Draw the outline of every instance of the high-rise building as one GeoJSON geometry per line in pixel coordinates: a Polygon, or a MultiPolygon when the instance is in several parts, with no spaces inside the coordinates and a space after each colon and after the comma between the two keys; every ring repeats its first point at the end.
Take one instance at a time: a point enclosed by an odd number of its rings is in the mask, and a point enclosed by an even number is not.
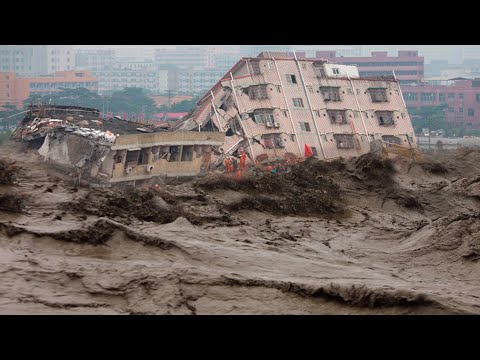
{"type": "Polygon", "coordinates": [[[206,91],[190,117],[177,128],[181,130],[225,131],[226,135],[223,151],[228,155],[242,148],[248,152],[252,160],[261,161],[270,158],[297,156],[304,157],[305,144],[321,159],[358,156],[370,151],[371,141],[377,140],[409,147],[416,147],[416,137],[402,95],[398,80],[393,77],[360,77],[355,66],[329,63],[325,60],[294,57],[287,53],[267,52],[255,57],[243,58],[210,89],[206,91]]]}
{"type": "Polygon", "coordinates": [[[116,61],[115,50],[111,49],[77,49],[75,57],[77,69],[95,70],[99,70],[106,67],[110,67],[114,65],[116,61]]]}
{"type": "Polygon", "coordinates": [[[0,48],[0,71],[7,72],[14,72],[20,76],[34,76],[52,73],[58,71],[67,71],[75,69],[75,56],[73,46],[31,45],[2,45],[0,48]]]}

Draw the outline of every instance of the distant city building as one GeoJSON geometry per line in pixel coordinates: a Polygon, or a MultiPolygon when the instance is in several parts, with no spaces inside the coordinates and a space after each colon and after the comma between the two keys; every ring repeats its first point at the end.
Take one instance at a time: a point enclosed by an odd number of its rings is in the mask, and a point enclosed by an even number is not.
{"type": "Polygon", "coordinates": [[[0,48],[0,71],[5,72],[14,72],[20,76],[34,76],[51,73],[58,71],[67,71],[75,69],[75,58],[73,46],[32,45],[2,45],[0,48]]]}
{"type": "Polygon", "coordinates": [[[111,49],[104,50],[100,49],[87,50],[81,49],[76,50],[76,65],[78,69],[95,70],[100,70],[106,67],[110,67],[114,65],[116,61],[115,50],[111,49]]]}
{"type": "Polygon", "coordinates": [[[117,57],[131,57],[136,61],[147,62],[151,62],[155,60],[155,49],[150,47],[122,47],[120,48],[114,48],[116,58],[117,57]]]}
{"type": "Polygon", "coordinates": [[[181,69],[179,70],[170,70],[170,80],[169,88],[177,93],[198,95],[204,92],[213,86],[224,74],[226,70],[206,69],[181,69]]]}
{"type": "Polygon", "coordinates": [[[24,101],[32,94],[46,94],[60,91],[63,89],[73,89],[84,88],[96,92],[98,89],[98,80],[88,71],[60,71],[48,76],[30,77],[19,77],[13,72],[0,72],[0,107],[9,104],[14,105],[18,108],[22,108],[24,101]]]}
{"type": "Polygon", "coordinates": [[[336,57],[336,51],[316,51],[316,58],[324,58],[334,63],[352,65],[357,66],[360,76],[392,76],[394,72],[401,84],[411,84],[420,83],[424,75],[424,58],[418,55],[418,51],[412,51],[402,50],[398,52],[398,56],[394,57],[390,57],[386,51],[382,52],[372,52],[370,57],[336,57]]]}
{"type": "Polygon", "coordinates": [[[207,68],[209,64],[207,46],[178,46],[174,49],[155,49],[155,62],[159,65],[170,65],[179,68],[189,68],[193,67],[200,68],[207,68]]]}
{"type": "Polygon", "coordinates": [[[18,75],[23,76],[28,76],[43,73],[47,73],[47,45],[33,45],[29,46],[15,45],[2,45],[0,48],[0,71],[5,72],[14,72],[18,75]]]}
{"type": "Polygon", "coordinates": [[[133,87],[142,88],[154,94],[161,93],[167,89],[167,77],[168,75],[166,71],[158,71],[148,66],[141,68],[135,69],[127,67],[123,67],[119,64],[112,68],[105,68],[101,70],[92,71],[93,75],[98,78],[98,91],[102,94],[109,94],[115,91],[122,90],[126,88],[133,87]]]}
{"type": "Polygon", "coordinates": [[[75,54],[73,46],[66,46],[48,45],[47,48],[47,69],[46,73],[53,73],[59,71],[68,71],[76,69],[75,58],[75,54]]]}
{"type": "Polygon", "coordinates": [[[424,106],[436,106],[444,104],[446,105],[445,117],[446,121],[455,126],[467,129],[480,129],[480,79],[469,80],[467,79],[453,79],[448,81],[436,80],[431,80],[430,83],[424,83],[419,86],[402,86],[402,90],[406,105],[410,108],[416,108],[424,106]]]}

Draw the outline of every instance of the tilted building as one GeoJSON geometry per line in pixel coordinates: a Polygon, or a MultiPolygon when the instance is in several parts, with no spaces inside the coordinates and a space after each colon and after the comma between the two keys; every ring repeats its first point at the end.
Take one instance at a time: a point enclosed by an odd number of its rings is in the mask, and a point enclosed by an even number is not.
{"type": "Polygon", "coordinates": [[[331,64],[323,59],[298,58],[294,53],[278,53],[268,52],[252,58],[242,58],[198,101],[197,106],[186,120],[179,124],[177,130],[208,131],[222,131],[226,134],[223,152],[228,155],[243,147],[252,160],[293,156],[304,157],[305,144],[311,147],[314,154],[323,159],[358,156],[369,151],[371,140],[382,140],[389,144],[393,143],[409,147],[416,147],[416,139],[398,81],[395,77],[360,77],[355,66],[331,64]]]}
{"type": "Polygon", "coordinates": [[[37,148],[39,153],[47,161],[69,171],[73,171],[77,176],[91,183],[106,185],[118,183],[136,185],[140,182],[153,178],[184,177],[198,176],[206,173],[213,152],[223,144],[225,134],[220,132],[196,132],[184,131],[178,132],[164,131],[160,128],[141,123],[124,120],[119,117],[102,119],[98,110],[89,108],[70,106],[42,105],[44,106],[30,106],[25,118],[12,135],[13,139],[26,143],[32,148],[37,148]]]}

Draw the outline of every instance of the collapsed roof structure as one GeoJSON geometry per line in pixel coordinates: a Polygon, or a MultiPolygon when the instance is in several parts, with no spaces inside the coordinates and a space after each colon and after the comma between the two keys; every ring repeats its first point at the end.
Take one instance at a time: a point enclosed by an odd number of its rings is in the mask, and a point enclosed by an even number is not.
{"type": "Polygon", "coordinates": [[[304,157],[305,144],[311,147],[313,153],[321,159],[345,158],[357,156],[370,151],[370,143],[375,140],[416,149],[416,140],[414,132],[398,81],[395,77],[360,77],[355,66],[331,64],[322,59],[298,59],[295,53],[262,53],[256,58],[243,58],[198,101],[197,106],[187,119],[177,125],[176,130],[207,131],[220,131],[226,134],[225,143],[222,150],[225,155],[232,154],[242,147],[254,162],[277,158],[304,157]]]}
{"type": "Polygon", "coordinates": [[[200,175],[205,172],[210,162],[212,152],[222,145],[224,140],[224,133],[218,132],[205,133],[185,131],[172,132],[166,131],[163,127],[145,123],[140,123],[124,120],[119,117],[102,119],[98,110],[84,107],[68,106],[44,105],[40,106],[30,106],[26,116],[12,135],[12,139],[23,142],[37,149],[40,155],[46,160],[67,168],[74,169],[79,178],[87,178],[90,182],[102,184],[121,183],[134,183],[154,177],[179,177],[200,175]]]}

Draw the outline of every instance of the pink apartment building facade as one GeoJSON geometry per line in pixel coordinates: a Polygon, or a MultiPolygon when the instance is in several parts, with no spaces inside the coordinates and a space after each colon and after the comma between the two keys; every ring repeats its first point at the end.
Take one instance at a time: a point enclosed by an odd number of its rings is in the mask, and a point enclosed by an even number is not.
{"type": "Polygon", "coordinates": [[[396,143],[408,147],[416,147],[416,139],[398,81],[393,77],[372,77],[360,78],[355,66],[331,64],[324,60],[299,58],[286,53],[262,53],[258,57],[241,59],[199,100],[192,114],[179,126],[177,130],[208,131],[222,131],[226,133],[223,154],[231,154],[240,149],[247,151],[251,160],[286,157],[292,155],[303,157],[305,145],[310,146],[315,154],[321,159],[347,158],[364,154],[370,150],[370,141],[377,140],[396,143]]]}
{"type": "Polygon", "coordinates": [[[416,108],[424,106],[436,106],[444,104],[446,105],[445,117],[447,122],[457,127],[462,127],[466,129],[480,129],[480,79],[469,80],[467,79],[454,79],[447,81],[443,81],[444,84],[432,84],[424,83],[419,86],[402,86],[403,95],[407,106],[410,108],[416,108]]]}

